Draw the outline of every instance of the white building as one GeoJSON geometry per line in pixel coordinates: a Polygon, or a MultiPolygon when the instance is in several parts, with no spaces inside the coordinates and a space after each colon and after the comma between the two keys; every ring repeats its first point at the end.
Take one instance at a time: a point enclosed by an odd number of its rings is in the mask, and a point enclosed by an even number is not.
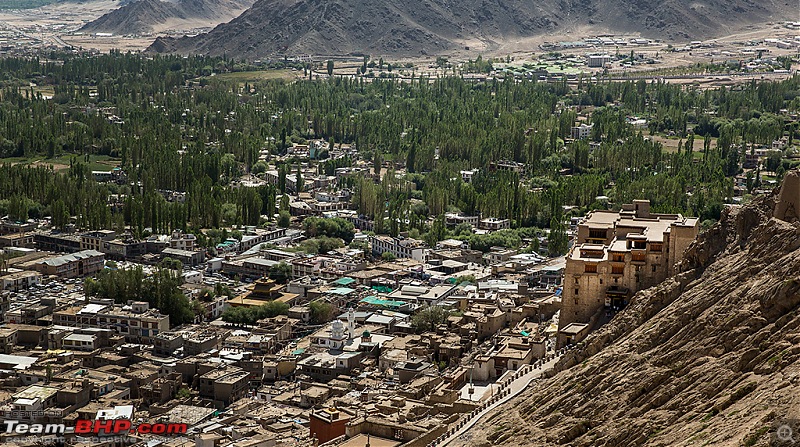
{"type": "Polygon", "coordinates": [[[571,128],[571,138],[578,140],[582,140],[588,138],[590,135],[594,124],[589,125],[582,123],[579,125],[571,128]]]}
{"type": "Polygon", "coordinates": [[[394,238],[386,236],[369,236],[372,249],[373,256],[380,256],[385,252],[391,253],[398,258],[410,258],[424,263],[426,246],[424,242],[415,239],[407,238],[394,238]]]}
{"type": "Polygon", "coordinates": [[[610,63],[613,59],[611,55],[605,54],[598,55],[591,55],[587,56],[587,65],[592,68],[600,68],[604,67],[608,63],[610,63]]]}

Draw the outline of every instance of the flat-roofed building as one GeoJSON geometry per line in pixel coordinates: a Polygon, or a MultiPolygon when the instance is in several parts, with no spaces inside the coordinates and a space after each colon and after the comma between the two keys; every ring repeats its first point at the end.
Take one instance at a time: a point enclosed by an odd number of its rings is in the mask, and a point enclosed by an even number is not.
{"type": "Polygon", "coordinates": [[[424,261],[425,253],[427,246],[424,242],[410,238],[394,238],[386,236],[369,236],[370,243],[372,248],[372,254],[375,256],[381,256],[384,252],[388,252],[399,258],[410,258],[419,261],[424,261]]]}
{"type": "Polygon", "coordinates": [[[9,290],[15,292],[29,288],[34,285],[41,284],[42,275],[38,272],[34,271],[16,271],[8,274],[4,276],[0,277],[0,290],[9,290]]]}
{"type": "MultiPolygon", "coordinates": [[[[566,257],[561,311],[559,325],[562,330],[572,323],[590,323],[603,308],[613,311],[622,309],[636,291],[656,285],[676,273],[676,264],[699,231],[698,218],[688,218],[678,214],[655,214],[650,212],[650,202],[646,200],[635,200],[633,204],[625,204],[619,212],[600,210],[592,212],[578,226],[576,242],[566,257]]],[[[571,341],[576,342],[582,333],[574,333],[571,341]]],[[[559,341],[563,343],[567,338],[559,336],[559,341]]]]}

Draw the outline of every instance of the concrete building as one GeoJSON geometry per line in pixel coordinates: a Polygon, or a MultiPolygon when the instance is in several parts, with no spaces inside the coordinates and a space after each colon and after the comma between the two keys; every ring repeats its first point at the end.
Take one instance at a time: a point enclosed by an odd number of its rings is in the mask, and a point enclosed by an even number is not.
{"type": "Polygon", "coordinates": [[[319,444],[325,443],[341,436],[345,436],[345,427],[350,418],[347,414],[341,412],[334,408],[325,408],[311,412],[309,420],[309,425],[311,437],[316,439],[319,444]]]}
{"type": "Polygon", "coordinates": [[[492,218],[485,218],[480,221],[480,228],[486,230],[491,231],[495,231],[505,229],[510,229],[511,225],[510,219],[492,218]]]}
{"type": "Polygon", "coordinates": [[[196,237],[194,234],[190,234],[184,233],[179,230],[175,230],[172,234],[169,242],[170,248],[180,250],[193,251],[195,248],[196,237]]]}
{"type": "Polygon", "coordinates": [[[34,285],[41,284],[42,275],[38,272],[30,271],[17,271],[0,277],[0,290],[9,290],[13,292],[17,292],[23,289],[27,289],[34,285]]]}
{"type": "Polygon", "coordinates": [[[70,278],[87,276],[99,272],[104,266],[104,254],[95,250],[84,250],[76,253],[53,257],[37,262],[34,266],[37,271],[44,275],[55,275],[64,278],[70,278]]]}
{"type": "Polygon", "coordinates": [[[111,230],[97,230],[95,231],[91,231],[80,236],[80,244],[81,250],[89,250],[102,251],[103,243],[114,240],[116,235],[115,231],[111,230]]]}
{"type": "Polygon", "coordinates": [[[571,137],[576,140],[581,140],[589,138],[591,134],[594,124],[588,125],[584,123],[579,124],[581,125],[573,126],[571,129],[571,137]]]}
{"type": "Polygon", "coordinates": [[[613,57],[607,54],[600,54],[596,55],[591,55],[587,56],[587,63],[588,67],[593,68],[601,68],[612,61],[613,57]]]}
{"type": "MultiPolygon", "coordinates": [[[[578,227],[576,242],[566,257],[566,265],[559,328],[563,329],[572,323],[585,323],[591,326],[602,309],[613,311],[623,308],[636,291],[656,285],[675,273],[675,265],[699,231],[698,219],[685,217],[679,214],[650,214],[650,202],[646,200],[635,200],[633,204],[624,205],[619,212],[600,210],[590,213],[578,227]]],[[[564,334],[559,334],[559,344],[563,345],[566,341],[564,334]]],[[[581,334],[575,333],[572,341],[581,341],[574,337],[581,334]]]]}
{"type": "Polygon", "coordinates": [[[166,248],[161,253],[164,257],[168,257],[179,260],[186,266],[196,266],[202,264],[205,260],[205,253],[202,251],[193,251],[170,248],[166,248]]]}
{"type": "Polygon", "coordinates": [[[410,258],[419,261],[424,261],[426,246],[424,242],[415,239],[407,238],[394,238],[386,236],[378,236],[369,236],[373,256],[379,257],[385,252],[391,253],[398,258],[410,258]]]}
{"type": "Polygon", "coordinates": [[[154,309],[150,309],[147,302],[134,302],[129,305],[123,306],[115,306],[99,304],[89,304],[82,307],[72,307],[59,311],[53,312],[53,325],[86,328],[102,328],[113,329],[130,341],[148,341],[160,333],[169,330],[169,317],[154,309]]]}
{"type": "Polygon", "coordinates": [[[463,223],[469,224],[473,227],[477,227],[480,221],[480,216],[469,216],[457,213],[445,213],[445,222],[447,227],[451,228],[463,223]]]}

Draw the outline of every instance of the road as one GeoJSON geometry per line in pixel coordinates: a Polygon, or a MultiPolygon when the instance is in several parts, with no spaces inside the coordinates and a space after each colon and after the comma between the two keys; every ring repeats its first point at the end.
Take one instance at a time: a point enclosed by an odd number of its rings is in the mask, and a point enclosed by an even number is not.
{"type": "Polygon", "coordinates": [[[532,365],[526,365],[530,370],[514,380],[503,389],[510,389],[510,393],[501,398],[484,409],[474,416],[463,426],[448,437],[441,441],[428,445],[438,447],[463,445],[467,440],[462,436],[467,432],[477,423],[495,409],[518,395],[527,388],[535,380],[542,376],[545,372],[549,370],[560,360],[561,356],[558,356],[543,364],[540,369],[532,368],[532,365]]]}

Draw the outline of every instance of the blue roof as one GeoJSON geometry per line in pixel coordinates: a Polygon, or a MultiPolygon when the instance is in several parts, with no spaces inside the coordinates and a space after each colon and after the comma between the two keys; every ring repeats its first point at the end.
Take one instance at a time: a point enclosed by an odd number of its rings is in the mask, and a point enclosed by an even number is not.
{"type": "Polygon", "coordinates": [[[343,277],[334,281],[334,285],[335,284],[342,286],[347,286],[355,282],[355,279],[348,277],[343,277]]]}
{"type": "Polygon", "coordinates": [[[347,295],[355,291],[353,289],[345,287],[339,287],[329,291],[329,293],[340,295],[347,295]]]}

